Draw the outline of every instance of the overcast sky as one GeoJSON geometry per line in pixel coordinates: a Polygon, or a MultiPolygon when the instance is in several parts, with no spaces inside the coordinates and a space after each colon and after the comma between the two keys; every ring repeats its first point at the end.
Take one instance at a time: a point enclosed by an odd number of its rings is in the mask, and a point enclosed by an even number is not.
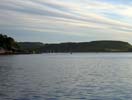
{"type": "Polygon", "coordinates": [[[0,32],[13,37],[18,41],[38,41],[46,43],[57,42],[74,42],[81,41],[104,40],[119,40],[126,41],[132,43],[132,0],[0,0],[0,32]]]}

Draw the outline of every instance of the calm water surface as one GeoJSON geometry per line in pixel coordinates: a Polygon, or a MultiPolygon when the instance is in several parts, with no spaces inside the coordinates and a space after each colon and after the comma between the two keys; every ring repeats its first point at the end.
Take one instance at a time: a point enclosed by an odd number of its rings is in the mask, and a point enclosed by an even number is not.
{"type": "Polygon", "coordinates": [[[132,53],[79,53],[71,54],[49,54],[27,55],[18,55],[0,56],[0,100],[132,100],[132,53]]]}

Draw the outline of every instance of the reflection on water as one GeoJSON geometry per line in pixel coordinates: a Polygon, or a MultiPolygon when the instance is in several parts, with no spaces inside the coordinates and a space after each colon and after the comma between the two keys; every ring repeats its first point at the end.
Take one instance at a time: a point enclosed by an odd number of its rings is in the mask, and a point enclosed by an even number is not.
{"type": "Polygon", "coordinates": [[[130,53],[79,53],[71,54],[52,54],[30,55],[16,55],[4,56],[0,56],[0,100],[132,100],[132,94],[131,96],[132,90],[132,54],[130,53]]]}

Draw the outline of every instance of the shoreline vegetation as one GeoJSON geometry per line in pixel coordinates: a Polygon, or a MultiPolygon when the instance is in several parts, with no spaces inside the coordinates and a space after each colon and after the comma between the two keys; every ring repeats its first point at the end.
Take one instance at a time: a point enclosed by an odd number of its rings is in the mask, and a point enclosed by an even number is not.
{"type": "Polygon", "coordinates": [[[51,44],[46,44],[39,42],[16,42],[12,37],[8,37],[7,35],[0,34],[0,55],[18,54],[31,54],[48,53],[78,53],[95,52],[126,52],[132,52],[132,45],[127,42],[121,41],[105,40],[86,42],[72,42],[51,44]]]}

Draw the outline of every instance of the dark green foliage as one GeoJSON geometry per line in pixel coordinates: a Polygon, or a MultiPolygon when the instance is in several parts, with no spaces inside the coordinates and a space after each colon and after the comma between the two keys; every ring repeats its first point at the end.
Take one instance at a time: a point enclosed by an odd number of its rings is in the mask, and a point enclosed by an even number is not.
{"type": "Polygon", "coordinates": [[[40,48],[44,46],[44,44],[39,42],[18,42],[18,44],[21,50],[28,52],[33,52],[40,53],[40,48]]]}
{"type": "Polygon", "coordinates": [[[46,52],[125,52],[130,51],[132,47],[129,43],[120,41],[91,41],[93,42],[88,42],[72,43],[68,43],[52,44],[44,44],[46,45],[42,47],[41,50],[41,51],[46,52]]]}
{"type": "Polygon", "coordinates": [[[52,44],[45,44],[38,42],[22,42],[18,43],[22,50],[26,50],[30,52],[33,52],[34,51],[38,53],[43,53],[43,52],[47,53],[51,52],[49,53],[57,52],[55,53],[59,52],[57,53],[62,52],[126,52],[130,51],[128,52],[132,51],[132,47],[129,43],[120,41],[94,41],[90,42],[86,42],[72,43],[68,43],[52,44]]]}
{"type": "Polygon", "coordinates": [[[67,43],[51,44],[45,44],[38,42],[14,42],[16,41],[12,38],[5,35],[0,34],[0,48],[3,48],[4,50],[15,51],[15,53],[43,53],[43,52],[47,53],[56,52],[56,53],[61,52],[132,52],[132,47],[129,43],[120,41],[100,41],[84,42],[73,43],[71,42],[67,43]]]}
{"type": "Polygon", "coordinates": [[[2,48],[6,50],[12,50],[12,51],[17,49],[18,47],[18,46],[14,39],[5,35],[0,34],[0,48],[2,48]]]}

